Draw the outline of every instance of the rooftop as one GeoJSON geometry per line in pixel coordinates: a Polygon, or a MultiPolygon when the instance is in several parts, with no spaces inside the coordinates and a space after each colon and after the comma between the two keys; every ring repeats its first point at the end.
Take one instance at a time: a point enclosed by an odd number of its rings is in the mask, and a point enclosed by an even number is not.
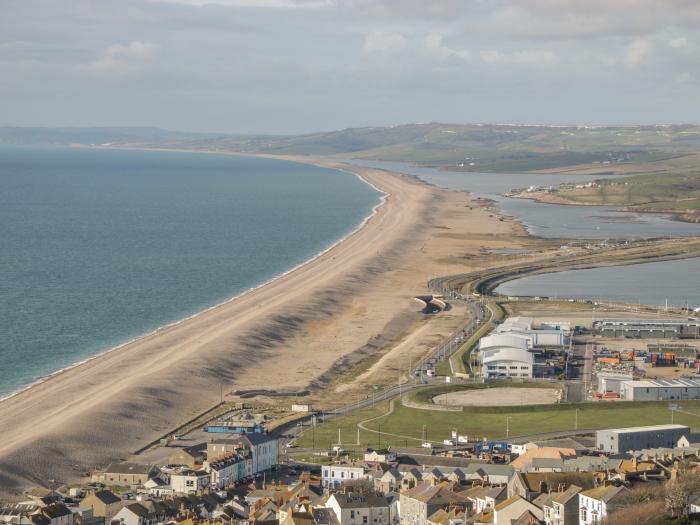
{"type": "Polygon", "coordinates": [[[675,424],[667,424],[663,425],[642,426],[622,428],[601,430],[597,432],[627,433],[638,432],[648,432],[668,430],[689,430],[689,427],[685,425],[675,424]]]}
{"type": "Polygon", "coordinates": [[[114,463],[109,465],[105,470],[105,472],[123,474],[141,474],[145,475],[149,474],[152,469],[152,466],[148,465],[129,462],[123,462],[121,463],[114,463]]]}

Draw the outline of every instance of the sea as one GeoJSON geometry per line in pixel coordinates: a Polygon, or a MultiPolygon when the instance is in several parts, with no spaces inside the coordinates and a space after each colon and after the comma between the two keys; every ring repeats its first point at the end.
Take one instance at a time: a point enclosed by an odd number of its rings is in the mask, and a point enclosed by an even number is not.
{"type": "Polygon", "coordinates": [[[218,154],[78,148],[1,147],[0,152],[0,399],[58,371],[220,303],[263,284],[314,257],[358,228],[381,202],[382,194],[351,173],[280,160],[218,154]]]}

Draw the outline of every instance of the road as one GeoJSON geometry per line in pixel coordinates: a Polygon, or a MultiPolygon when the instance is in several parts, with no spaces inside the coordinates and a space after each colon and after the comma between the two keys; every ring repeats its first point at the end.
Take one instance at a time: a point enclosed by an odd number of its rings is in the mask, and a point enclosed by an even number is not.
{"type": "Polygon", "coordinates": [[[566,383],[567,391],[567,401],[572,402],[579,402],[586,401],[588,397],[588,390],[591,384],[592,378],[593,346],[589,344],[574,344],[572,347],[572,352],[570,357],[567,361],[567,379],[566,383]]]}
{"type": "MultiPolygon", "coordinates": [[[[345,416],[360,410],[372,407],[377,403],[398,398],[405,393],[427,385],[444,384],[444,379],[427,376],[427,369],[435,370],[438,363],[450,358],[462,345],[466,338],[474,332],[481,324],[486,316],[485,308],[481,301],[471,296],[462,294],[454,289],[452,285],[454,277],[444,277],[431,280],[428,284],[435,295],[443,295],[447,301],[461,301],[466,302],[470,312],[468,317],[450,336],[446,341],[432,351],[415,365],[410,372],[410,377],[402,384],[390,387],[383,390],[372,391],[372,395],[368,398],[353,402],[332,411],[325,412],[316,415],[317,421],[326,421],[335,417],[345,416]]],[[[286,452],[286,444],[294,441],[299,434],[311,423],[314,416],[309,417],[286,426],[281,427],[274,432],[280,439],[281,448],[286,452]]],[[[294,453],[300,452],[297,448],[294,453]]]]}

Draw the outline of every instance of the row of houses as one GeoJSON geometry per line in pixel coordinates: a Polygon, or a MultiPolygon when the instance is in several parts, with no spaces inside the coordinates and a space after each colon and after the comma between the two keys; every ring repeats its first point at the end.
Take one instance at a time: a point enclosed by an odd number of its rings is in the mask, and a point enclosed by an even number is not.
{"type": "Polygon", "coordinates": [[[178,494],[197,494],[206,489],[221,489],[242,482],[248,481],[256,475],[270,469],[278,463],[278,439],[264,433],[250,433],[224,438],[214,439],[209,442],[178,449],[169,456],[167,465],[159,467],[128,462],[115,463],[110,465],[104,470],[93,475],[92,481],[111,486],[141,487],[157,498],[178,494]]]}

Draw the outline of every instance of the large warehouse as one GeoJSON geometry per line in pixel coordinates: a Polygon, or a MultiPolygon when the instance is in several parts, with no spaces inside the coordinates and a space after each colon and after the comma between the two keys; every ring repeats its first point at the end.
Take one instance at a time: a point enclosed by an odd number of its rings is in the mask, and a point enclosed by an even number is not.
{"type": "Polygon", "coordinates": [[[678,338],[696,338],[700,337],[700,321],[696,320],[661,320],[639,319],[602,319],[594,322],[593,328],[605,337],[622,338],[622,337],[639,338],[655,338],[659,339],[678,338]]]}
{"type": "Polygon", "coordinates": [[[675,447],[681,437],[690,435],[690,427],[682,425],[658,425],[649,426],[602,430],[596,431],[596,448],[600,451],[613,454],[625,453],[632,450],[638,450],[661,447],[675,447]]]}
{"type": "Polygon", "coordinates": [[[496,334],[484,337],[479,342],[481,367],[483,376],[487,378],[515,378],[524,379],[533,377],[534,355],[529,351],[530,345],[529,339],[525,336],[505,333],[507,334],[496,334]]]}
{"type": "Polygon", "coordinates": [[[700,381],[695,379],[660,379],[656,380],[641,380],[635,381],[631,380],[621,381],[619,389],[621,399],[633,401],[682,400],[700,400],[700,381]]]}
{"type": "Polygon", "coordinates": [[[559,325],[554,325],[554,323],[549,323],[539,329],[533,329],[533,318],[517,316],[508,318],[496,328],[495,333],[509,333],[521,335],[528,337],[531,346],[542,347],[561,347],[568,343],[568,330],[559,325]]]}

